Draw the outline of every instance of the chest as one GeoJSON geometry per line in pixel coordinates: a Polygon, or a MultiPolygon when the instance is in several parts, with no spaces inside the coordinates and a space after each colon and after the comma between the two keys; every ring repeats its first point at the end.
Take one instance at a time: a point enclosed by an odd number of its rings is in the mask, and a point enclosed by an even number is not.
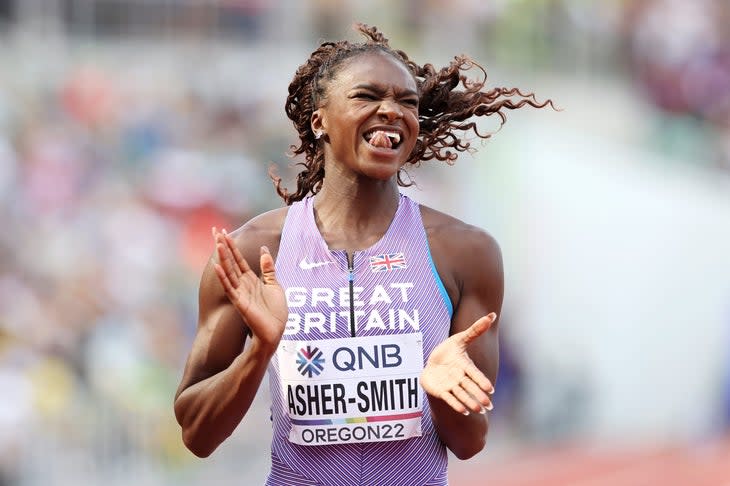
{"type": "Polygon", "coordinates": [[[423,318],[433,313],[434,308],[439,302],[438,294],[434,294],[433,276],[429,268],[414,253],[406,252],[374,254],[355,252],[350,259],[344,252],[332,252],[332,260],[300,259],[296,269],[283,276],[280,281],[285,290],[289,312],[289,318],[284,337],[301,338],[353,337],[416,332],[421,330],[423,318]]]}

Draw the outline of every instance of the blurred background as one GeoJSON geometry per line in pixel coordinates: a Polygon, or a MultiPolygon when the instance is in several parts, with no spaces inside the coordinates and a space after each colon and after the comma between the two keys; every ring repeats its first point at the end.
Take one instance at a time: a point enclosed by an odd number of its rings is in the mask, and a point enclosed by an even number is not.
{"type": "MultiPolygon", "coordinates": [[[[198,278],[211,251],[210,226],[235,228],[259,212],[281,206],[266,175],[271,164],[291,183],[295,169],[287,151],[297,138],[282,109],[290,77],[322,39],[357,38],[350,26],[355,20],[377,25],[417,62],[441,65],[462,51],[485,65],[491,86],[514,86],[552,100],[563,111],[524,109],[514,112],[499,133],[451,166],[431,162],[409,172],[417,185],[404,191],[414,198],[490,231],[502,245],[506,271],[506,294],[501,323],[501,368],[487,449],[469,462],[450,461],[452,485],[730,485],[730,28],[730,3],[723,0],[650,0],[587,2],[580,0],[372,0],[0,0],[0,351],[0,485],[262,485],[268,468],[270,431],[265,389],[236,433],[208,459],[199,460],[183,448],[171,404],[196,327],[198,278]]],[[[483,130],[497,130],[495,120],[484,120],[483,130]]]]}

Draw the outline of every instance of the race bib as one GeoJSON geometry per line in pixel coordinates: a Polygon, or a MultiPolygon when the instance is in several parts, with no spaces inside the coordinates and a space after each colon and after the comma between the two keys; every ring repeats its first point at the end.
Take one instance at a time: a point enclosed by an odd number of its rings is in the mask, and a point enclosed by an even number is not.
{"type": "Polygon", "coordinates": [[[318,445],[402,440],[421,435],[421,422],[423,394],[418,380],[423,367],[423,339],[421,333],[320,340],[281,341],[277,353],[284,405],[292,424],[288,440],[299,445],[318,445]]]}

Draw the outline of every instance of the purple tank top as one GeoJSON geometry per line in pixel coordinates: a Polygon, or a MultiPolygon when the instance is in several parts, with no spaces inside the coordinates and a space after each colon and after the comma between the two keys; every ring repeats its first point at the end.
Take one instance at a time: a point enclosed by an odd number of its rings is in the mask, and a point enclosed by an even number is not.
{"type": "Polygon", "coordinates": [[[434,347],[448,337],[453,308],[431,257],[418,203],[401,194],[397,211],[385,235],[370,248],[354,253],[351,263],[343,250],[329,250],[315,223],[312,197],[290,205],[285,221],[276,262],[277,276],[288,297],[289,319],[280,346],[269,367],[273,427],[272,468],[266,484],[272,486],[447,485],[447,452],[434,429],[426,396],[418,382],[418,374],[434,347]]]}

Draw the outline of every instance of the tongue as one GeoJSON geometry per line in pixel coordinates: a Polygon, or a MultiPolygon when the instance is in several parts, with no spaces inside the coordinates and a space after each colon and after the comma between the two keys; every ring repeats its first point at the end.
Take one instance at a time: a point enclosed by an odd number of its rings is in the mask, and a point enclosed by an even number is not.
{"type": "Polygon", "coordinates": [[[370,144],[376,147],[392,148],[392,143],[389,137],[382,131],[375,131],[369,141],[370,144]]]}

